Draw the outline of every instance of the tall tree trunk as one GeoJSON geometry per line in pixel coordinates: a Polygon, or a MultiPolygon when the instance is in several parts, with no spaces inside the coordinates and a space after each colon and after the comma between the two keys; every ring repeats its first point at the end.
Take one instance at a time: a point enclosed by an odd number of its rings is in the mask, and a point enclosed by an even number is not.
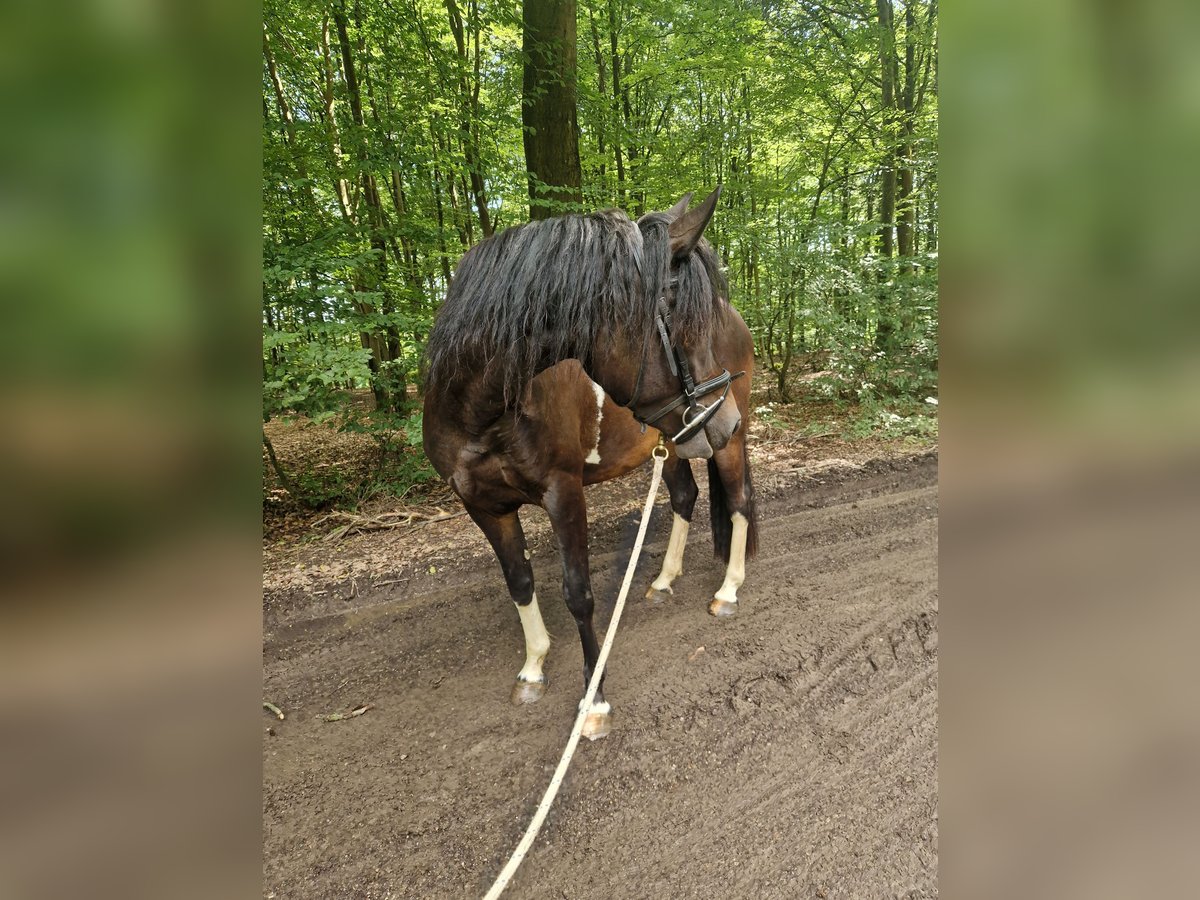
{"type": "MultiPolygon", "coordinates": [[[[384,299],[385,310],[388,304],[387,244],[384,235],[384,215],[377,182],[371,168],[367,129],[362,103],[362,95],[349,36],[348,21],[343,0],[333,8],[345,83],[354,125],[353,139],[357,157],[363,198],[368,212],[366,235],[375,254],[374,267],[363,266],[362,274],[370,273],[370,281],[356,286],[359,292],[378,292],[384,299]]],[[[378,409],[392,411],[404,396],[403,379],[397,385],[399,397],[395,396],[392,385],[384,383],[402,374],[395,366],[386,374],[382,364],[391,360],[391,344],[386,340],[386,334],[371,333],[368,343],[372,353],[372,385],[378,409]]],[[[359,300],[360,310],[364,315],[372,314],[377,310],[365,301],[359,300]]]]}
{"type": "Polygon", "coordinates": [[[619,101],[622,95],[621,80],[621,66],[619,50],[619,30],[617,0],[608,0],[607,6],[609,23],[609,46],[611,63],[612,87],[611,120],[613,124],[612,142],[617,179],[617,200],[619,208],[626,208],[626,178],[622,146],[622,125],[623,119],[619,101]]]}
{"type": "Polygon", "coordinates": [[[471,154],[468,160],[471,170],[471,176],[474,198],[476,202],[483,238],[490,237],[494,232],[494,226],[488,206],[481,160],[479,131],[480,125],[479,98],[482,83],[480,41],[480,29],[477,0],[472,0],[471,8],[474,25],[473,37],[474,49],[474,75],[470,105],[471,113],[470,144],[471,154]]]}
{"type": "Polygon", "coordinates": [[[483,238],[493,235],[493,228],[487,203],[484,180],[479,159],[477,123],[480,79],[479,26],[477,11],[473,1],[471,6],[473,31],[472,36],[474,46],[473,83],[468,80],[468,51],[463,20],[456,0],[444,0],[460,63],[460,73],[458,83],[460,97],[459,102],[462,117],[460,121],[460,137],[470,183],[470,196],[474,200],[483,238]]]}
{"type": "Polygon", "coordinates": [[[525,0],[523,14],[523,51],[525,60],[523,84],[522,117],[526,163],[529,174],[530,217],[534,220],[548,218],[582,202],[576,99],[576,0],[525,0]]]}
{"type": "Polygon", "coordinates": [[[458,183],[462,193],[466,206],[464,218],[467,240],[467,246],[473,246],[475,242],[474,228],[474,224],[470,216],[470,204],[471,192],[468,186],[466,174],[460,174],[458,183]]]}
{"type": "MultiPolygon", "coordinates": [[[[849,162],[843,162],[839,188],[840,198],[840,223],[838,243],[838,256],[842,264],[848,266],[850,258],[849,240],[851,205],[851,193],[849,162]]],[[[834,288],[834,307],[842,321],[849,321],[850,315],[848,290],[839,282],[834,288]]]]}
{"type": "Polygon", "coordinates": [[[588,10],[590,31],[595,62],[597,68],[598,94],[602,101],[597,110],[597,149],[599,161],[599,182],[606,195],[610,196],[606,182],[606,115],[604,106],[607,101],[607,65],[601,49],[598,31],[593,10],[590,6],[588,10]]]}
{"type": "MultiPolygon", "coordinates": [[[[382,305],[381,311],[389,317],[388,323],[383,326],[381,340],[383,359],[394,362],[400,358],[401,338],[393,314],[397,312],[397,303],[394,289],[388,275],[387,252],[389,248],[400,272],[407,274],[406,257],[394,235],[382,198],[377,177],[371,173],[372,192],[375,205],[372,215],[372,244],[380,253],[378,267],[382,305]]],[[[382,123],[370,65],[370,56],[366,50],[365,31],[363,25],[361,4],[355,0],[354,11],[358,39],[356,43],[357,54],[361,61],[361,80],[364,85],[374,131],[370,138],[380,149],[380,156],[394,158],[389,133],[382,123]]],[[[398,410],[406,394],[407,374],[402,367],[393,367],[389,373],[389,390],[394,408],[398,410]]],[[[364,130],[364,141],[369,138],[364,130]]]]}
{"type": "MultiPolygon", "coordinates": [[[[885,259],[891,259],[894,255],[895,213],[897,192],[895,130],[896,110],[895,91],[898,78],[898,64],[895,51],[895,29],[891,0],[876,0],[879,37],[879,55],[881,75],[881,100],[885,143],[881,181],[883,186],[880,201],[880,250],[885,259]]],[[[880,284],[877,293],[877,325],[875,337],[875,348],[884,352],[889,348],[894,330],[893,313],[890,293],[885,284],[890,274],[886,265],[879,269],[880,284]]]]}
{"type": "MultiPolygon", "coordinates": [[[[304,183],[311,213],[320,221],[322,211],[310,179],[303,151],[298,142],[293,111],[287,99],[284,87],[270,43],[267,31],[264,25],[263,41],[264,55],[272,85],[282,126],[284,140],[290,151],[292,160],[297,175],[304,183]]],[[[264,97],[264,117],[266,113],[266,101],[264,97]]]]}
{"type": "Polygon", "coordinates": [[[937,206],[936,201],[932,195],[932,186],[927,178],[925,188],[927,198],[925,209],[925,252],[930,253],[937,250],[937,206]]]}
{"type": "Polygon", "coordinates": [[[882,173],[882,190],[880,206],[881,225],[880,234],[882,255],[889,258],[894,255],[894,227],[896,200],[896,172],[894,160],[895,88],[898,79],[893,16],[891,0],[876,0],[879,29],[879,54],[881,70],[881,103],[883,112],[885,149],[882,173]]]}
{"type": "Polygon", "coordinates": [[[915,212],[913,205],[914,176],[912,159],[917,77],[916,47],[917,33],[915,10],[916,0],[905,0],[905,57],[904,82],[901,98],[902,105],[900,126],[901,132],[897,156],[899,169],[899,181],[897,197],[897,235],[898,251],[902,261],[902,272],[912,272],[912,265],[915,212]]]}
{"type": "Polygon", "coordinates": [[[451,158],[446,142],[439,131],[430,122],[430,136],[437,151],[434,164],[435,175],[445,187],[447,198],[449,202],[452,222],[458,234],[462,251],[469,249],[472,243],[468,226],[469,212],[462,209],[459,200],[457,181],[452,171],[442,172],[441,165],[435,160],[451,158]]]}
{"type": "MultiPolygon", "coordinates": [[[[779,402],[789,403],[793,400],[790,393],[789,382],[790,370],[794,354],[794,344],[796,324],[795,313],[796,304],[792,295],[792,291],[789,287],[785,300],[786,310],[782,352],[777,371],[777,390],[779,402]]],[[[792,273],[794,281],[796,273],[792,273]]]]}
{"type": "Polygon", "coordinates": [[[329,32],[329,18],[327,14],[322,21],[321,46],[323,63],[322,108],[334,190],[343,219],[347,224],[357,228],[357,221],[354,202],[351,197],[349,184],[341,173],[342,150],[340,136],[334,109],[335,98],[334,91],[334,73],[329,32]]]}
{"type": "MultiPolygon", "coordinates": [[[[625,80],[620,91],[621,106],[624,128],[626,155],[628,163],[629,180],[636,186],[639,182],[640,165],[639,160],[639,147],[632,137],[635,133],[633,109],[630,98],[629,77],[632,73],[632,58],[627,54],[624,60],[624,70],[625,80]]],[[[639,189],[635,197],[633,215],[640,218],[644,211],[644,190],[639,189]]]]}
{"type": "Polygon", "coordinates": [[[433,184],[437,224],[438,247],[445,288],[448,289],[451,279],[451,269],[445,235],[445,216],[442,195],[442,181],[440,171],[435,164],[433,171],[433,184]]]}

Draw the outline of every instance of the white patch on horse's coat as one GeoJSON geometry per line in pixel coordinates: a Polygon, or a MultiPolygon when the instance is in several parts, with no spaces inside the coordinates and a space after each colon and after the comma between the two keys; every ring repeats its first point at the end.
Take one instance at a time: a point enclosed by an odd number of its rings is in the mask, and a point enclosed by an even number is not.
{"type": "Polygon", "coordinates": [[[526,662],[518,676],[519,680],[529,682],[540,682],[544,680],[542,671],[543,663],[550,647],[550,639],[543,622],[535,592],[530,603],[524,606],[517,604],[517,608],[523,628],[526,646],[526,662]]]}
{"type": "Polygon", "coordinates": [[[655,590],[672,592],[672,583],[682,572],[682,562],[689,529],[689,522],[675,512],[670,538],[660,574],[650,586],[655,590]]]}
{"type": "MultiPolygon", "coordinates": [[[[603,715],[611,713],[611,705],[606,701],[600,702],[593,702],[590,710],[590,714],[598,714],[603,715]]],[[[577,707],[582,710],[583,706],[583,699],[581,699],[577,707]]]]}
{"type": "Polygon", "coordinates": [[[605,397],[605,393],[602,387],[594,382],[591,382],[596,397],[597,405],[596,432],[595,446],[593,448],[585,458],[585,462],[589,464],[597,464],[601,462],[601,458],[599,454],[599,446],[601,438],[601,424],[603,417],[603,408],[605,397]]]}
{"type": "Polygon", "coordinates": [[[745,556],[748,522],[745,516],[740,513],[732,513],[732,527],[730,556],[724,583],[715,595],[715,599],[731,603],[737,603],[737,591],[743,582],[745,573],[745,556]]]}

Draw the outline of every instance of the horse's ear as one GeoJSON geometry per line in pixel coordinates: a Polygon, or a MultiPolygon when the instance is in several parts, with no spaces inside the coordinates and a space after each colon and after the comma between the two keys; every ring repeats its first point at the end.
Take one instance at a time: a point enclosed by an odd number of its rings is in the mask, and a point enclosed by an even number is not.
{"type": "Polygon", "coordinates": [[[719,185],[700,205],[671,222],[668,228],[672,257],[679,258],[686,256],[694,250],[712,216],[721,191],[719,185]]]}
{"type": "Polygon", "coordinates": [[[674,205],[664,213],[672,220],[677,219],[687,212],[693,193],[688,192],[674,205]]]}

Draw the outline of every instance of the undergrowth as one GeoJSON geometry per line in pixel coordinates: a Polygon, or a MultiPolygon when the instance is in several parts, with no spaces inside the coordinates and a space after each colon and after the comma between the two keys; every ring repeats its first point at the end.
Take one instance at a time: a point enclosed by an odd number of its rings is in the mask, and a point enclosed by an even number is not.
{"type": "Polygon", "coordinates": [[[294,417],[279,417],[282,422],[301,431],[302,436],[311,436],[306,452],[291,453],[283,460],[272,446],[270,437],[264,431],[264,484],[277,509],[285,512],[289,506],[311,511],[333,508],[355,509],[376,497],[419,498],[424,490],[441,481],[425,456],[422,446],[421,412],[419,408],[406,409],[401,415],[359,410],[352,407],[348,415],[337,419],[325,417],[318,421],[294,417]],[[336,434],[345,437],[328,448],[322,447],[322,440],[336,434]]]}

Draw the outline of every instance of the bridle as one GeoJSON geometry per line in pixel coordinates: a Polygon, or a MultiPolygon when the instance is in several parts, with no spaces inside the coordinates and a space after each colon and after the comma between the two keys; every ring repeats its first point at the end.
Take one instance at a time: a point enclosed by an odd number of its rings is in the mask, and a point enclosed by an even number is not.
{"type": "MultiPolygon", "coordinates": [[[[670,308],[664,295],[657,300],[655,324],[672,374],[680,380],[681,394],[649,416],[643,418],[633,410],[641,391],[647,353],[644,346],[632,397],[625,405],[643,426],[652,426],[681,405],[687,406],[682,415],[683,428],[670,439],[673,443],[685,442],[699,433],[718,411],[728,395],[732,381],[743,376],[745,371],[732,375],[724,367],[720,374],[698,384],[694,382],[686,356],[676,347],[671,330],[672,320],[670,308]],[[724,387],[720,397],[706,407],[697,399],[724,387]]],[[[677,281],[672,278],[670,283],[673,288],[677,281]]]]}

